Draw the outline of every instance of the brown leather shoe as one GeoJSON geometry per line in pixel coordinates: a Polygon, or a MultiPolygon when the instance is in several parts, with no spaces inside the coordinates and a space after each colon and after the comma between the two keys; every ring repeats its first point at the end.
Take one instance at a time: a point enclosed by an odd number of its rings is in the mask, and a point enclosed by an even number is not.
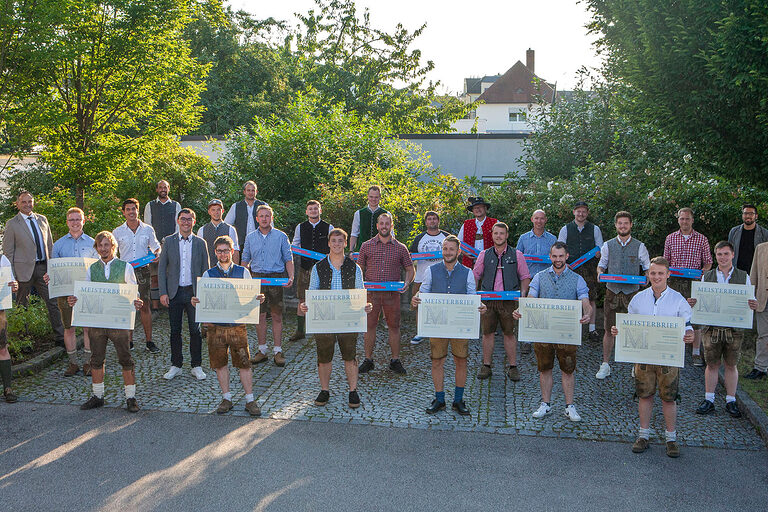
{"type": "Polygon", "coordinates": [[[648,449],[649,445],[649,440],[648,440],[639,436],[632,446],[632,452],[637,453],[641,453],[648,449]]]}
{"type": "Polygon", "coordinates": [[[222,399],[216,410],[217,415],[218,414],[224,414],[228,412],[233,408],[233,404],[230,400],[226,399],[222,399]]]}
{"type": "Polygon", "coordinates": [[[675,458],[679,457],[680,453],[680,451],[679,447],[675,441],[670,441],[666,443],[666,453],[668,457],[675,458]]]}
{"type": "Polygon", "coordinates": [[[480,366],[480,370],[478,371],[477,378],[481,380],[487,379],[492,375],[492,371],[490,366],[484,364],[480,366]]]}
{"type": "Polygon", "coordinates": [[[67,368],[64,373],[65,378],[66,377],[70,377],[75,375],[79,370],[80,369],[78,365],[70,362],[67,368]]]}
{"type": "Polygon", "coordinates": [[[90,363],[84,363],[82,369],[84,377],[85,376],[91,376],[91,368],[90,363]]]}
{"type": "Polygon", "coordinates": [[[279,367],[284,367],[286,363],[285,357],[284,357],[282,352],[277,352],[279,353],[274,354],[274,364],[279,367]]]}
{"type": "Polygon", "coordinates": [[[246,403],[245,408],[249,413],[252,416],[256,417],[261,415],[261,411],[257,404],[256,400],[253,400],[253,401],[246,403]]]}
{"type": "Polygon", "coordinates": [[[8,387],[4,389],[4,397],[6,402],[9,403],[13,403],[17,402],[18,398],[17,396],[10,387],[8,387]]]}
{"type": "Polygon", "coordinates": [[[704,367],[705,363],[702,355],[700,354],[695,354],[693,355],[692,356],[692,362],[693,366],[700,367],[704,367]]]}
{"type": "Polygon", "coordinates": [[[518,368],[515,366],[509,366],[506,371],[507,377],[512,381],[516,382],[520,380],[520,374],[518,368]]]}
{"type": "Polygon", "coordinates": [[[253,364],[259,364],[267,361],[269,357],[265,354],[264,354],[257,350],[255,355],[251,358],[250,362],[253,364]]]}
{"type": "Polygon", "coordinates": [[[127,411],[131,413],[135,413],[139,411],[140,409],[135,398],[128,398],[126,401],[126,407],[127,411]]]}

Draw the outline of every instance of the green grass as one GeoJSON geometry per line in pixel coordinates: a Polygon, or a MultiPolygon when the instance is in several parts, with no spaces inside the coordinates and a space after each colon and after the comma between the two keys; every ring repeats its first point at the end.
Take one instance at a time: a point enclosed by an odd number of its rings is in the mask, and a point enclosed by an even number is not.
{"type": "Polygon", "coordinates": [[[741,358],[738,367],[740,377],[739,380],[739,387],[750,395],[751,398],[762,408],[764,412],[768,413],[768,379],[756,380],[752,380],[744,379],[743,376],[749,373],[753,368],[755,352],[756,334],[755,330],[745,331],[745,336],[742,346],[741,358]]]}

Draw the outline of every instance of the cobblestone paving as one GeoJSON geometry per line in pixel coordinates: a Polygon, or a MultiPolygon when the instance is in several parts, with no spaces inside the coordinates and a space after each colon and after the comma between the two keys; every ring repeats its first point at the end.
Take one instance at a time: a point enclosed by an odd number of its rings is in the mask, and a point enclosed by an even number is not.
{"type": "MultiPolygon", "coordinates": [[[[501,340],[497,339],[494,357],[494,375],[484,382],[475,378],[480,364],[480,341],[470,341],[469,374],[464,398],[473,415],[463,418],[449,409],[430,417],[424,411],[434,396],[430,370],[429,344],[425,341],[413,347],[409,342],[415,331],[414,320],[404,313],[403,318],[401,359],[408,373],[404,376],[395,375],[388,369],[389,353],[385,330],[380,325],[374,357],[376,368],[366,375],[361,375],[359,385],[362,406],[354,411],[347,406],[347,386],[339,353],[334,356],[330,402],[323,408],[312,404],[319,390],[314,341],[283,342],[287,365],[283,368],[276,367],[271,361],[254,367],[254,392],[266,418],[348,423],[422,429],[471,431],[613,441],[633,441],[637,431],[637,410],[630,365],[614,363],[612,376],[601,382],[594,378],[601,358],[601,345],[585,341],[578,354],[575,403],[584,421],[575,424],[564,416],[564,404],[559,372],[556,365],[551,414],[542,419],[531,418],[541,399],[534,353],[517,356],[522,379],[515,384],[503,376],[504,354],[501,340]]],[[[197,381],[189,372],[188,351],[185,346],[184,372],[171,381],[162,379],[170,364],[167,315],[162,313],[154,323],[153,338],[161,349],[161,354],[153,355],[144,350],[143,330],[136,330],[136,346],[137,400],[144,410],[173,411],[211,415],[221,398],[214,372],[208,368],[207,350],[203,349],[207,380],[197,381]]],[[[718,386],[717,414],[703,417],[693,413],[703,395],[703,369],[692,367],[689,360],[681,375],[677,433],[682,445],[758,450],[764,449],[763,443],[747,419],[731,419],[725,412],[723,390],[718,386]]],[[[90,396],[90,380],[80,375],[65,379],[66,361],[62,360],[39,374],[19,379],[13,383],[22,400],[47,403],[80,404],[90,396]]],[[[107,406],[124,407],[124,399],[121,376],[114,351],[110,346],[107,357],[106,398],[107,406]]],[[[234,409],[230,414],[245,415],[243,391],[236,370],[231,375],[234,409]]],[[[662,443],[664,429],[660,403],[657,398],[652,425],[652,442],[662,443]]],[[[446,401],[452,400],[454,367],[450,355],[446,363],[446,401]]],[[[284,339],[294,332],[295,314],[287,313],[284,320],[284,339]]],[[[255,328],[248,327],[252,353],[256,346],[255,328]]],[[[358,341],[358,356],[364,354],[361,334],[358,341]]]]}

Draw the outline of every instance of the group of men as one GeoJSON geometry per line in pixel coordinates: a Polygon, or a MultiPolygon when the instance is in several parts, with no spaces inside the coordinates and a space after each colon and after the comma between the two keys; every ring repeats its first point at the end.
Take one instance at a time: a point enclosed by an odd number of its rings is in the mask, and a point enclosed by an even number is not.
{"type": "MultiPolygon", "coordinates": [[[[746,378],[764,378],[768,369],[768,313],[765,309],[768,269],[768,230],[757,225],[754,205],[743,206],[743,223],[714,247],[718,268],[714,269],[708,239],[693,229],[693,210],[684,207],[676,214],[680,229],[666,237],[663,257],[651,258],[644,244],[632,236],[632,214],[621,210],[613,217],[617,236],[605,241],[601,229],[589,221],[589,207],[584,201],[573,204],[574,220],[561,228],[557,237],[546,230],[546,212],[537,209],[531,216],[532,229],[520,236],[515,248],[508,245],[509,226],[487,215],[491,205],[479,197],[469,198],[467,209],[473,216],[462,224],[457,237],[441,230],[439,213],[429,210],[424,217],[425,229],[408,248],[393,235],[393,215],[381,207],[381,187],[371,186],[367,193],[368,204],[354,213],[351,235],[321,219],[321,203],[309,200],[306,207],[307,220],[296,227],[291,245],[321,255],[319,260],[303,256],[296,275],[289,236],[274,227],[272,207],[257,199],[255,182],[245,182],[242,200],[232,205],[223,220],[224,204],[218,198],[208,202],[210,221],[193,234],[197,214],[169,198],[170,184],[161,180],[157,185],[157,198],[145,206],[143,223],[139,218],[139,202],[131,197],[121,204],[125,222],[112,232],[102,231],[93,239],[83,232],[84,212],[74,207],[67,212],[68,233],[54,244],[46,217],[33,212],[34,198],[24,190],[16,197],[19,214],[6,224],[1,266],[11,266],[16,279],[7,284],[17,293],[17,303],[23,306],[33,285],[44,301],[57,339],[65,345],[69,359],[66,377],[80,372],[71,314],[77,297],[48,298],[47,259],[65,257],[98,257],[88,269],[87,281],[137,284],[139,293],[135,302],[145,334],[146,348],[151,354],[160,351],[152,337],[152,288],[156,282],[158,302],[169,310],[171,365],[164,378],[173,379],[183,370],[182,321],[186,311],[190,338],[191,374],[198,380],[207,378],[202,366],[202,334],[195,317],[197,277],[286,278],[285,288],[297,280],[298,322],[292,341],[305,337],[306,290],[363,288],[365,282],[402,282],[400,290],[369,291],[363,361],[356,365],[356,334],[316,335],[320,392],[314,404],[324,406],[330,399],[329,385],[334,345],[339,345],[349,385],[349,407],[359,407],[358,376],[375,368],[373,353],[380,316],[385,316],[391,353],[389,369],[396,374],[407,373],[400,359],[401,295],[414,284],[411,308],[419,308],[421,293],[517,292],[519,296],[580,300],[588,339],[597,342],[601,339],[595,320],[595,301],[600,274],[646,275],[651,286],[642,291],[639,284],[607,282],[604,305],[603,359],[595,378],[610,377],[617,313],[680,316],[689,324],[684,342],[692,344],[693,365],[703,366],[701,339],[706,357],[706,395],[696,412],[706,414],[714,411],[714,391],[721,359],[726,368],[726,410],[733,416],[741,415],[735,403],[736,368],[743,331],[727,328],[700,329],[690,325],[692,300],[690,279],[670,277],[670,267],[701,270],[705,281],[750,284],[750,272],[759,292],[749,306],[757,311],[758,343],[754,369],[746,378]],[[411,253],[439,252],[443,256],[412,261],[411,253]],[[130,265],[143,259],[152,261],[147,265],[130,265]],[[527,262],[525,255],[539,255],[527,262]]],[[[252,392],[252,365],[268,361],[267,312],[271,315],[274,365],[286,365],[282,349],[283,286],[265,286],[259,299],[263,306],[257,328],[258,348],[251,358],[245,325],[205,324],[210,360],[223,392],[218,414],[233,408],[229,386],[228,359],[238,369],[246,395],[246,409],[254,416],[261,414],[252,392]]],[[[104,405],[104,353],[109,339],[114,343],[123,372],[127,410],[136,410],[132,330],[86,328],[84,334],[83,374],[92,376],[93,395],[81,408],[88,409],[104,405]]],[[[667,428],[667,454],[676,457],[674,420],[678,378],[677,368],[637,364],[634,369],[641,427],[634,451],[646,450],[652,400],[657,388],[662,401],[667,428]]],[[[507,359],[504,374],[512,381],[518,381],[516,323],[522,316],[515,300],[483,300],[481,312],[482,360],[477,379],[491,378],[495,335],[500,327],[507,359]]],[[[574,403],[576,347],[536,342],[534,349],[539,372],[542,400],[533,417],[540,418],[550,413],[554,359],[558,359],[565,398],[565,415],[573,421],[581,421],[574,403]]],[[[452,408],[462,415],[472,414],[462,398],[467,376],[468,340],[430,339],[435,398],[425,412],[433,414],[445,408],[444,364],[450,344],[456,370],[452,408]]],[[[17,400],[10,385],[10,361],[3,328],[0,332],[0,370],[6,402],[17,400]]],[[[530,352],[530,344],[523,343],[520,352],[530,352]]]]}

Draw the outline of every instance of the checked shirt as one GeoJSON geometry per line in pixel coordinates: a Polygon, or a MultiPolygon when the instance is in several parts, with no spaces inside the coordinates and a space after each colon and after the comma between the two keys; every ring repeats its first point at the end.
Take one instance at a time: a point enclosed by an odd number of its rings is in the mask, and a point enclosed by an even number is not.
{"type": "Polygon", "coordinates": [[[679,230],[668,235],[666,238],[664,246],[664,258],[668,260],[671,267],[680,268],[687,268],[699,270],[708,264],[712,264],[712,259],[710,245],[706,237],[694,230],[692,232],[690,237],[686,240],[679,230]]]}
{"type": "Polygon", "coordinates": [[[365,281],[379,282],[396,281],[401,281],[401,270],[413,266],[413,262],[406,246],[392,237],[385,243],[377,236],[363,243],[360,249],[357,263],[364,271],[365,281]]]}

